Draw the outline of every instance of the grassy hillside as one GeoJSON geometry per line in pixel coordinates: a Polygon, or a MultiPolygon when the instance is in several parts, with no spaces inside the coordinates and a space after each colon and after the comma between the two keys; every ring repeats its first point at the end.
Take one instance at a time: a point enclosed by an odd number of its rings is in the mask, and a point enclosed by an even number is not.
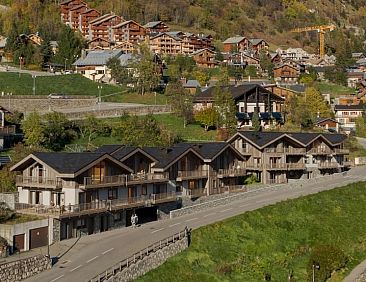
{"type": "Polygon", "coordinates": [[[366,209],[362,208],[366,205],[365,187],[366,183],[362,182],[318,194],[284,202],[240,215],[193,231],[192,244],[189,249],[170,259],[162,266],[142,277],[137,281],[187,281],[191,282],[218,281],[239,281],[254,282],[263,281],[265,272],[271,274],[273,281],[287,281],[288,274],[292,269],[294,276],[294,281],[309,281],[308,270],[311,249],[318,245],[326,244],[342,250],[347,258],[346,268],[333,275],[332,281],[340,281],[352,269],[366,257],[366,209]]]}

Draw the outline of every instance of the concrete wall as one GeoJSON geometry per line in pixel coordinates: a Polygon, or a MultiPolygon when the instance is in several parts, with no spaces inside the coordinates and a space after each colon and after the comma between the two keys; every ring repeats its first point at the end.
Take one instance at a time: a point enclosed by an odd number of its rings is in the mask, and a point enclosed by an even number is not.
{"type": "Polygon", "coordinates": [[[48,99],[47,96],[39,95],[34,96],[30,95],[14,95],[12,96],[0,96],[0,106],[1,106],[12,111],[17,111],[27,113],[35,111],[42,112],[51,110],[76,108],[83,107],[90,107],[96,105],[97,98],[90,96],[72,96],[72,99],[48,99]]]}
{"type": "Polygon", "coordinates": [[[3,202],[5,202],[11,209],[15,209],[15,203],[19,202],[19,197],[18,193],[9,192],[7,193],[0,193],[0,203],[3,202]]]}
{"type": "Polygon", "coordinates": [[[40,219],[42,220],[31,221],[23,223],[15,224],[12,225],[8,224],[0,224],[0,236],[6,239],[10,247],[12,253],[13,251],[13,239],[15,235],[24,234],[24,251],[29,250],[29,246],[30,242],[29,243],[30,230],[37,228],[49,226],[49,244],[52,244],[53,240],[53,221],[51,218],[48,223],[48,219],[40,219]]]}
{"type": "Polygon", "coordinates": [[[131,281],[162,265],[167,259],[177,254],[189,247],[189,241],[188,236],[186,236],[156,251],[154,251],[144,256],[141,260],[137,260],[135,263],[131,262],[129,263],[128,267],[123,268],[120,272],[104,281],[112,282],[127,281],[131,281]]]}
{"type": "Polygon", "coordinates": [[[5,282],[10,282],[19,281],[27,278],[37,274],[41,272],[51,268],[51,261],[48,257],[40,255],[20,260],[2,264],[0,266],[0,281],[5,282]]]}

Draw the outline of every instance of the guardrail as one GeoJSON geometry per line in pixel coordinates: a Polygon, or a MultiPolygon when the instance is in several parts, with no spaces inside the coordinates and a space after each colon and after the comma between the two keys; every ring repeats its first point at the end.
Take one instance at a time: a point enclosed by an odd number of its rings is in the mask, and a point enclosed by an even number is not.
{"type": "Polygon", "coordinates": [[[180,240],[189,236],[189,231],[187,227],[184,230],[157,242],[123,260],[122,260],[113,266],[89,280],[89,282],[99,282],[106,281],[125,269],[129,267],[132,264],[134,264],[153,253],[154,253],[174,243],[179,240],[180,240]]]}
{"type": "Polygon", "coordinates": [[[56,178],[50,178],[33,176],[29,176],[29,177],[21,175],[17,175],[16,178],[16,184],[19,186],[31,186],[31,187],[35,186],[46,187],[50,187],[58,189],[58,188],[62,188],[62,183],[61,179],[54,177],[56,178]]]}

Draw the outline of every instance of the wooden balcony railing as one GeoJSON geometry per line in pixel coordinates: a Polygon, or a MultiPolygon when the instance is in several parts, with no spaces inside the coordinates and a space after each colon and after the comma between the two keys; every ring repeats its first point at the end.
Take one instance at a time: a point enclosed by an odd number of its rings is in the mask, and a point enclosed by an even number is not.
{"type": "Polygon", "coordinates": [[[306,149],[304,148],[285,148],[284,152],[287,154],[304,154],[306,153],[306,149]]]}
{"type": "Polygon", "coordinates": [[[314,148],[308,151],[309,154],[331,154],[333,153],[332,150],[331,150],[328,148],[314,148]]]}
{"type": "Polygon", "coordinates": [[[270,163],[272,164],[267,164],[265,165],[266,169],[287,169],[287,164],[285,163],[270,163]]]}
{"type": "Polygon", "coordinates": [[[305,169],[305,163],[287,163],[287,169],[291,170],[296,169],[305,169]]]}
{"type": "Polygon", "coordinates": [[[219,169],[218,172],[218,177],[223,177],[234,176],[232,177],[238,176],[242,176],[246,175],[246,169],[242,168],[235,168],[231,169],[219,169]]]}
{"type": "Polygon", "coordinates": [[[248,162],[250,163],[244,163],[243,166],[244,168],[249,169],[259,170],[263,169],[263,164],[259,163],[260,164],[256,163],[252,163],[248,162]]]}
{"type": "Polygon", "coordinates": [[[336,148],[335,150],[334,148],[334,153],[337,154],[341,154],[339,155],[344,154],[349,154],[350,153],[349,149],[340,149],[336,148]]]}
{"type": "Polygon", "coordinates": [[[166,173],[151,173],[133,174],[127,175],[127,184],[135,184],[152,182],[167,181],[169,180],[169,173],[165,172],[166,173]]]}
{"type": "Polygon", "coordinates": [[[336,168],[340,167],[340,164],[336,162],[320,162],[319,164],[318,162],[318,167],[321,168],[336,168]]]}
{"type": "Polygon", "coordinates": [[[147,205],[154,204],[176,200],[176,192],[171,192],[169,193],[154,194],[148,195],[144,195],[137,197],[132,197],[119,199],[107,200],[102,200],[79,204],[73,205],[56,206],[46,205],[40,205],[21,203],[15,203],[15,209],[20,213],[52,215],[65,216],[69,216],[79,214],[84,214],[101,211],[128,208],[147,205]]]}
{"type": "Polygon", "coordinates": [[[105,176],[99,179],[97,179],[93,177],[84,177],[84,184],[85,188],[91,187],[104,185],[105,184],[109,184],[107,185],[113,184],[124,185],[126,182],[126,175],[115,175],[113,176],[105,176]]]}
{"type": "Polygon", "coordinates": [[[16,185],[19,186],[36,187],[40,187],[58,189],[62,188],[62,183],[61,179],[57,178],[50,178],[31,176],[30,177],[19,175],[17,176],[16,177],[16,185]]]}
{"type": "Polygon", "coordinates": [[[267,153],[282,154],[285,152],[284,149],[285,148],[266,148],[265,147],[264,152],[267,153]]]}
{"type": "Polygon", "coordinates": [[[204,188],[200,188],[198,189],[189,189],[188,191],[188,195],[192,197],[197,197],[206,195],[206,189],[204,188]]]}
{"type": "MultiPolygon", "coordinates": [[[[208,172],[207,170],[196,170],[192,171],[178,171],[177,180],[177,181],[181,181],[184,179],[188,179],[203,178],[207,178],[209,173],[208,172]]],[[[214,173],[213,171],[212,174],[214,173]]]]}

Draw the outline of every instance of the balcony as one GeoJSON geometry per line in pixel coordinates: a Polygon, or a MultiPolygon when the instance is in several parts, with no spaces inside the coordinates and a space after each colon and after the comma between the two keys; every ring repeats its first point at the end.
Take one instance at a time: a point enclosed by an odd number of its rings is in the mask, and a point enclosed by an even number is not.
{"type": "Polygon", "coordinates": [[[349,154],[349,150],[347,149],[340,149],[336,148],[335,150],[334,148],[334,153],[340,155],[345,155],[349,154]]]}
{"type": "Polygon", "coordinates": [[[192,198],[196,197],[205,196],[206,194],[206,189],[204,188],[198,188],[196,189],[188,189],[188,196],[192,198]]]}
{"type": "Polygon", "coordinates": [[[245,168],[248,170],[262,170],[263,168],[263,164],[253,163],[244,163],[243,166],[245,168]]]}
{"type": "Polygon", "coordinates": [[[39,188],[62,189],[62,183],[61,179],[57,178],[49,178],[32,176],[26,177],[21,175],[17,175],[19,176],[16,176],[16,184],[17,186],[21,186],[39,188]]]}
{"type": "Polygon", "coordinates": [[[245,176],[246,174],[246,169],[240,168],[235,168],[231,169],[219,169],[218,174],[217,173],[218,178],[231,177],[245,176]]]}
{"type": "Polygon", "coordinates": [[[304,170],[306,166],[305,167],[305,163],[287,163],[287,169],[290,170],[304,170]]]}
{"type": "Polygon", "coordinates": [[[286,154],[291,155],[302,155],[306,154],[306,149],[304,148],[285,148],[285,150],[284,150],[286,154]]]}
{"type": "Polygon", "coordinates": [[[284,154],[285,151],[284,148],[265,148],[264,151],[265,153],[274,154],[284,154]]]}
{"type": "Polygon", "coordinates": [[[272,164],[266,164],[265,167],[267,170],[286,170],[287,168],[287,164],[285,163],[270,163],[272,164]]]}
{"type": "Polygon", "coordinates": [[[117,175],[113,176],[105,176],[100,179],[96,179],[92,177],[84,177],[84,183],[80,186],[86,189],[89,188],[96,188],[108,186],[108,187],[116,185],[118,186],[121,185],[125,185],[127,176],[125,175],[117,175]]]}
{"type": "Polygon", "coordinates": [[[167,172],[163,173],[149,173],[137,174],[133,174],[127,175],[127,181],[126,185],[140,184],[153,183],[165,182],[169,181],[169,173],[165,173],[167,172]]]}
{"type": "Polygon", "coordinates": [[[140,207],[149,206],[152,204],[157,204],[167,202],[176,201],[176,192],[171,192],[169,193],[165,193],[148,195],[136,197],[132,197],[120,199],[108,200],[101,200],[92,202],[73,205],[59,206],[54,206],[40,205],[21,203],[16,203],[15,207],[16,211],[20,213],[31,214],[48,215],[61,217],[80,216],[80,215],[98,213],[100,212],[118,210],[128,208],[140,207]]]}
{"type": "Polygon", "coordinates": [[[321,162],[319,163],[318,164],[318,168],[320,169],[324,169],[339,168],[340,166],[340,164],[336,162],[321,162]]]}
{"type": "MultiPolygon", "coordinates": [[[[178,171],[178,175],[176,180],[179,181],[194,179],[207,178],[208,176],[208,171],[204,170],[197,170],[193,171],[178,171]]],[[[213,172],[212,173],[213,175],[213,172]]]]}
{"type": "Polygon", "coordinates": [[[309,149],[308,154],[317,155],[328,155],[334,153],[328,148],[314,148],[310,150],[309,149]]]}

